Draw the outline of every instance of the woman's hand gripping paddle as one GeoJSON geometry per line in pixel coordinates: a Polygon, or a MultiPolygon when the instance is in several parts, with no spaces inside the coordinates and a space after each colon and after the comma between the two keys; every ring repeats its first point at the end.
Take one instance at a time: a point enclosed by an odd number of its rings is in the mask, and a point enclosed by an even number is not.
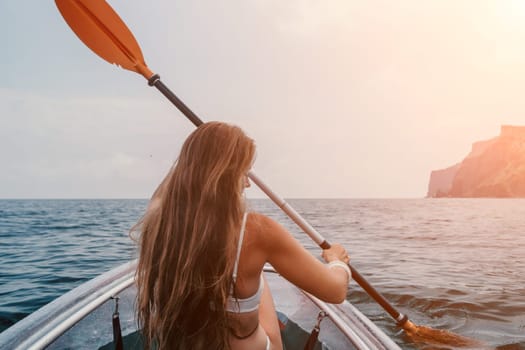
{"type": "MultiPolygon", "coordinates": [[[[147,79],[150,86],[155,86],[188,118],[197,126],[203,123],[191,110],[160,81],[160,77],[152,72],[145,63],[140,47],[131,32],[115,11],[103,0],[55,0],[57,7],[68,24],[81,40],[93,51],[102,58],[110,63],[140,74],[147,79]]],[[[427,342],[457,347],[474,346],[480,345],[477,341],[442,330],[438,330],[413,324],[407,317],[399,312],[354,269],[349,264],[355,281],[396,320],[397,324],[405,330],[409,336],[413,336],[419,342],[427,342]]],[[[330,246],[328,242],[294,210],[291,206],[269,189],[254,173],[250,171],[250,178],[294,221],[322,248],[326,249],[330,246]]]]}

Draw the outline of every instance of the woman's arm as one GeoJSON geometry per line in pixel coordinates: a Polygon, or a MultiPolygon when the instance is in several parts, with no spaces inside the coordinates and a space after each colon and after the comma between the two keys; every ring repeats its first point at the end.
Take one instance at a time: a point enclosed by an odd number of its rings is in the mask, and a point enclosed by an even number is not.
{"type": "MultiPolygon", "coordinates": [[[[343,269],[339,267],[329,268],[318,260],[309,252],[283,227],[273,220],[265,216],[259,214],[261,235],[266,253],[268,262],[283,276],[288,280],[300,288],[314,295],[324,301],[332,303],[342,303],[346,297],[349,280],[347,272],[343,269]]],[[[343,260],[347,256],[346,252],[341,246],[337,245],[333,250],[327,250],[328,254],[324,254],[326,259],[339,259],[343,260]]]]}

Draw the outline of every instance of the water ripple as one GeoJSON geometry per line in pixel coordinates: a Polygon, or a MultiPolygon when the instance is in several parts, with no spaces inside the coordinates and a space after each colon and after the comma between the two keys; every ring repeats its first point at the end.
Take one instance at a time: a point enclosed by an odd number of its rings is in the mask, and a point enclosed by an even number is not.
{"type": "MultiPolygon", "coordinates": [[[[354,199],[350,200],[290,200],[291,205],[330,241],[344,244],[351,254],[353,266],[398,309],[417,324],[448,330],[483,341],[500,350],[525,349],[525,236],[525,200],[491,200],[417,199],[411,200],[354,199]]],[[[135,246],[128,236],[128,230],[142,214],[147,202],[143,200],[0,200],[0,331],[72,288],[136,256],[135,246]]],[[[390,317],[358,286],[352,283],[347,298],[405,349],[417,349],[400,331],[390,317]]],[[[251,207],[268,215],[279,221],[316,256],[321,255],[317,246],[268,200],[251,200],[251,207]]]]}

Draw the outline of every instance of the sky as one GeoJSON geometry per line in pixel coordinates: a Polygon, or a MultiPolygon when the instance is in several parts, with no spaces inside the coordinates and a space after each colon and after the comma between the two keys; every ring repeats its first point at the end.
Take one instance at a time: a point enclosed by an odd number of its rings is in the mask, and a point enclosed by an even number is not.
{"type": "MultiPolygon", "coordinates": [[[[430,172],[460,162],[469,152],[473,142],[498,136],[501,125],[525,125],[525,2],[518,0],[383,0],[361,1],[346,0],[140,1],[109,0],[136,37],[149,68],[204,121],[219,120],[239,125],[257,143],[257,159],[253,170],[279,195],[286,198],[420,198],[426,195],[430,172]]],[[[52,1],[4,0],[0,1],[0,159],[0,198],[149,198],[177,156],[184,140],[194,126],[141,76],[109,64],[90,51],[69,29],[52,1]]],[[[247,196],[263,197],[263,193],[252,187],[247,196]]]]}

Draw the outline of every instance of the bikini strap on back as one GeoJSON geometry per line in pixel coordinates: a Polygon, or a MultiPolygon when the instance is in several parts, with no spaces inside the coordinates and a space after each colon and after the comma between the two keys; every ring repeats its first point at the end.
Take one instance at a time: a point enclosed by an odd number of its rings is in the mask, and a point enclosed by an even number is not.
{"type": "Polygon", "coordinates": [[[243,216],[243,220],[242,221],[240,234],[238,244],[236,256],[233,273],[233,279],[234,283],[236,282],[238,266],[241,249],[244,235],[247,218],[248,213],[246,211],[243,216]]]}

